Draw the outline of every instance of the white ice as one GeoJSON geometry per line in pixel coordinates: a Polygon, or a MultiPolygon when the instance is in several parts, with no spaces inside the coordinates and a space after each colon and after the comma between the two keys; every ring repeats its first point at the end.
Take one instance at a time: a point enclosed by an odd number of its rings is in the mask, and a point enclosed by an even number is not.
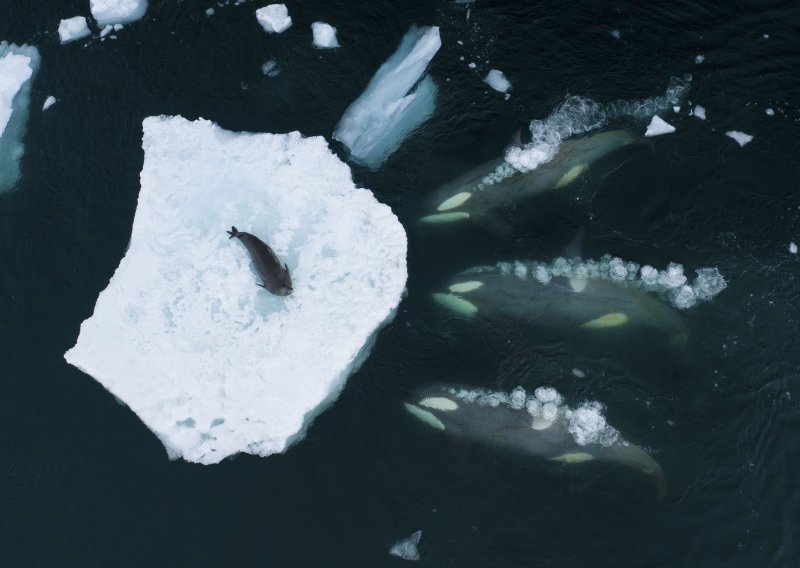
{"type": "Polygon", "coordinates": [[[144,16],[148,6],[148,0],[90,0],[90,10],[99,27],[103,27],[109,24],[124,24],[138,20],[144,16]]]}
{"type": "Polygon", "coordinates": [[[319,48],[335,48],[340,47],[337,38],[337,32],[335,28],[324,22],[315,22],[311,24],[313,37],[313,44],[319,48]]]}
{"type": "Polygon", "coordinates": [[[114,31],[114,26],[110,24],[108,24],[101,29],[100,33],[100,37],[103,38],[108,35],[113,31],[114,31]]]}
{"type": "Polygon", "coordinates": [[[130,407],[162,441],[171,457],[210,465],[240,451],[263,456],[281,452],[302,438],[311,421],[338,396],[347,378],[366,356],[377,329],[392,317],[406,283],[406,235],[396,216],[367,190],[355,187],[349,168],[332,153],[322,137],[303,138],[298,132],[278,135],[228,132],[208,121],[161,116],[144,119],[144,159],[139,197],[129,247],[106,289],[100,293],[92,316],[82,323],[77,344],[64,355],[67,361],[90,375],[130,407]],[[244,246],[225,233],[232,225],[262,238],[289,267],[295,288],[291,296],[275,297],[255,285],[258,279],[244,246]]]}
{"type": "Polygon", "coordinates": [[[505,94],[512,89],[512,85],[501,70],[491,69],[483,80],[495,90],[505,94]]]}
{"type": "Polygon", "coordinates": [[[694,60],[696,64],[701,64],[705,60],[705,56],[701,54],[698,54],[695,58],[694,60]]]}
{"type": "Polygon", "coordinates": [[[19,176],[19,161],[25,149],[22,142],[27,120],[30,95],[30,85],[40,63],[40,55],[35,47],[27,45],[20,46],[2,41],[0,45],[0,192],[13,188],[19,176]]]}
{"type": "Polygon", "coordinates": [[[86,18],[82,16],[77,16],[70,18],[61,20],[59,24],[58,31],[61,44],[63,44],[85,37],[89,36],[91,32],[87,24],[86,18]]]}
{"type": "Polygon", "coordinates": [[[797,254],[798,250],[798,247],[796,243],[792,242],[790,242],[789,247],[789,252],[792,254],[797,254]]]}
{"type": "Polygon", "coordinates": [[[704,120],[706,120],[706,111],[704,107],[700,105],[695,105],[693,109],[691,114],[699,119],[704,120]]]}
{"type": "Polygon", "coordinates": [[[287,7],[283,4],[271,4],[256,10],[256,18],[266,32],[271,33],[281,33],[289,28],[292,24],[292,20],[288,13],[287,7]]]}
{"type": "Polygon", "coordinates": [[[57,101],[56,97],[52,96],[48,96],[43,104],[42,109],[43,111],[48,109],[57,102],[57,101]]]}
{"type": "Polygon", "coordinates": [[[275,59],[271,59],[261,65],[261,70],[263,74],[269,77],[275,77],[281,73],[282,69],[278,63],[275,59]]]}
{"type": "Polygon", "coordinates": [[[412,27],[406,34],[396,52],[381,66],[359,98],[354,101],[345,112],[335,130],[333,136],[348,148],[353,159],[373,169],[379,168],[391,153],[395,151],[409,134],[432,116],[435,108],[436,85],[430,77],[420,80],[441,45],[438,27],[412,27]]]}
{"type": "Polygon", "coordinates": [[[775,112],[774,109],[770,108],[766,108],[765,111],[765,113],[769,116],[774,116],[775,112]]]}
{"type": "Polygon", "coordinates": [[[728,131],[724,134],[734,140],[742,147],[752,141],[753,136],[739,131],[728,131]]]}
{"type": "Polygon", "coordinates": [[[418,550],[418,546],[421,538],[422,530],[415,532],[410,536],[395,543],[389,550],[389,554],[405,560],[416,561],[420,558],[418,550]]]}
{"type": "Polygon", "coordinates": [[[675,131],[675,127],[669,124],[658,116],[655,114],[649,124],[644,135],[646,137],[650,137],[672,133],[675,131]]]}

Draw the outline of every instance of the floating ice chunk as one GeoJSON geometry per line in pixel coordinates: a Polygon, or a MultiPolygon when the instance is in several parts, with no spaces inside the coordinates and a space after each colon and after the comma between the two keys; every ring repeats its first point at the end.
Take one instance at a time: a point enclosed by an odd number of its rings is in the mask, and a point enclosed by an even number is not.
{"type": "Polygon", "coordinates": [[[789,247],[789,252],[792,254],[797,254],[798,250],[798,247],[796,243],[792,242],[790,242],[789,247]]]}
{"type": "Polygon", "coordinates": [[[31,84],[40,62],[39,52],[35,47],[26,45],[19,46],[2,41],[0,45],[0,192],[10,189],[14,186],[19,175],[19,161],[23,153],[24,147],[22,142],[27,120],[31,84]]]}
{"type": "Polygon", "coordinates": [[[675,127],[669,124],[658,116],[654,115],[645,132],[645,137],[651,137],[675,132],[675,127]]]}
{"type": "Polygon", "coordinates": [[[698,54],[695,58],[694,60],[696,64],[701,64],[705,60],[705,56],[701,54],[698,54]]]}
{"type": "Polygon", "coordinates": [[[753,136],[739,131],[728,131],[724,134],[734,140],[742,147],[752,141],[753,136]]]}
{"type": "Polygon", "coordinates": [[[107,36],[108,35],[114,30],[114,26],[110,24],[107,24],[100,32],[100,37],[102,38],[107,36]]]}
{"type": "Polygon", "coordinates": [[[473,69],[477,68],[476,67],[476,64],[474,62],[470,62],[468,65],[468,68],[473,69]]]}
{"type": "Polygon", "coordinates": [[[171,457],[209,464],[241,451],[264,456],[283,451],[300,439],[311,421],[337,397],[349,374],[364,359],[377,329],[392,316],[406,284],[406,234],[394,214],[368,191],[354,186],[349,168],[335,157],[322,137],[303,138],[298,132],[278,135],[228,132],[205,120],[191,122],[180,117],[151,117],[144,120],[144,164],[130,244],[107,288],[100,293],[92,316],[82,324],[77,344],[64,355],[67,361],[95,378],[117,397],[125,402],[162,441],[171,457]],[[251,262],[243,247],[224,233],[233,224],[264,239],[290,268],[295,290],[290,297],[275,297],[258,288],[251,262]]]}
{"type": "Polygon", "coordinates": [[[695,105],[692,111],[692,115],[702,120],[706,120],[706,111],[704,107],[700,105],[695,105]]]}
{"type": "Polygon", "coordinates": [[[125,25],[118,23],[113,25],[113,29],[116,31],[119,31],[123,29],[125,25]]]}
{"type": "Polygon", "coordinates": [[[512,86],[502,71],[491,69],[483,80],[495,90],[505,94],[512,89],[512,86]]]}
{"type": "Polygon", "coordinates": [[[58,31],[61,44],[65,44],[78,39],[89,36],[91,32],[89,28],[85,17],[81,16],[77,16],[70,18],[61,20],[59,24],[58,31]]]}
{"type": "Polygon", "coordinates": [[[765,108],[765,113],[769,116],[774,116],[775,112],[772,108],[767,108],[766,110],[765,108]]]}
{"type": "Polygon", "coordinates": [[[269,77],[275,77],[281,73],[281,69],[278,63],[275,59],[270,59],[261,66],[261,70],[263,74],[269,77]]]}
{"type": "Polygon", "coordinates": [[[266,32],[271,33],[281,33],[289,28],[292,24],[292,20],[288,13],[287,7],[283,4],[271,4],[256,10],[256,16],[258,21],[266,32]]]}
{"type": "Polygon", "coordinates": [[[215,12],[214,8],[208,8],[205,12],[205,14],[209,17],[213,16],[215,13],[215,12]]]}
{"type": "Polygon", "coordinates": [[[319,48],[336,48],[340,47],[337,38],[337,32],[335,27],[323,22],[315,22],[311,24],[313,36],[313,44],[319,48]]]}
{"type": "Polygon", "coordinates": [[[360,97],[348,107],[332,135],[341,142],[349,149],[352,159],[376,170],[400,145],[407,136],[433,114],[435,105],[436,86],[429,76],[420,81],[429,63],[441,46],[438,27],[412,27],[406,34],[396,52],[381,66],[360,97]],[[419,82],[415,90],[411,89],[419,82]]]}
{"type": "Polygon", "coordinates": [[[598,402],[591,402],[583,404],[569,413],[569,424],[568,429],[577,444],[584,446],[588,444],[600,444],[607,447],[616,443],[619,438],[619,432],[608,424],[602,413],[603,405],[598,402]]]}
{"type": "Polygon", "coordinates": [[[418,546],[421,538],[422,530],[417,531],[407,538],[401,540],[392,545],[389,551],[390,555],[398,557],[405,560],[416,561],[420,558],[418,550],[418,546]]]}
{"type": "Polygon", "coordinates": [[[581,370],[577,368],[573,368],[572,371],[572,375],[577,378],[585,378],[585,373],[581,370]]]}
{"type": "Polygon", "coordinates": [[[613,29],[615,30],[611,30],[610,34],[613,38],[618,40],[621,38],[621,34],[619,30],[617,29],[613,29]]]}
{"type": "Polygon", "coordinates": [[[43,104],[42,109],[43,111],[48,109],[57,102],[57,100],[54,96],[50,95],[52,96],[48,96],[43,104]]]}
{"type": "Polygon", "coordinates": [[[132,22],[138,20],[145,15],[148,5],[148,0],[90,0],[90,9],[92,14],[96,21],[98,26],[103,27],[109,24],[122,24],[132,22]]]}

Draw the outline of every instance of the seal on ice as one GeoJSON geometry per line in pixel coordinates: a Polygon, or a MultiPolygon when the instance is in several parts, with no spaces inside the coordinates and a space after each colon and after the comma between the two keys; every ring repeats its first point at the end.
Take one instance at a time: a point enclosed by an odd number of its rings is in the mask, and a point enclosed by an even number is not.
{"type": "Polygon", "coordinates": [[[239,239],[245,247],[250,255],[255,269],[263,282],[259,285],[275,295],[284,296],[291,294],[293,290],[291,278],[286,264],[281,264],[274,251],[260,239],[249,233],[239,231],[233,226],[228,233],[231,239],[235,237],[239,239]]]}

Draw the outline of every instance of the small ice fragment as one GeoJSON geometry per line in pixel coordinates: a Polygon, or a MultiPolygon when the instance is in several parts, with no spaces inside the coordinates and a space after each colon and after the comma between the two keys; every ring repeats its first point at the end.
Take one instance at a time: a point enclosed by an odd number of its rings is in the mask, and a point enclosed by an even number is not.
{"type": "Polygon", "coordinates": [[[798,250],[798,247],[796,243],[792,242],[790,242],[789,247],[789,252],[792,254],[797,254],[798,250]]]}
{"type": "Polygon", "coordinates": [[[463,46],[464,45],[463,41],[459,40],[457,40],[457,44],[461,46],[463,46]]]}
{"type": "Polygon", "coordinates": [[[674,426],[675,424],[675,422],[673,420],[669,419],[665,422],[670,426],[674,426]]]}
{"type": "Polygon", "coordinates": [[[274,77],[281,73],[281,69],[278,63],[275,59],[270,59],[261,66],[261,70],[263,74],[269,77],[274,77]]]}
{"type": "Polygon", "coordinates": [[[123,29],[124,27],[124,25],[120,23],[118,23],[113,25],[113,29],[116,31],[119,31],[123,29]]]}
{"type": "Polygon", "coordinates": [[[769,39],[769,34],[765,33],[764,33],[762,37],[765,39],[769,39]]]}
{"type": "Polygon", "coordinates": [[[54,104],[58,101],[57,100],[53,95],[47,97],[42,107],[43,111],[48,109],[54,104]]]}
{"type": "Polygon", "coordinates": [[[75,16],[75,17],[61,20],[59,24],[58,31],[61,44],[65,44],[78,39],[89,36],[91,32],[87,24],[86,18],[82,16],[75,16]]]}
{"type": "Polygon", "coordinates": [[[340,47],[336,35],[337,29],[324,22],[315,22],[311,24],[313,36],[313,44],[319,48],[336,48],[340,47]]]}
{"type": "Polygon", "coordinates": [[[468,66],[470,69],[474,69],[476,68],[476,64],[474,62],[470,62],[468,65],[468,66]]]}
{"type": "Polygon", "coordinates": [[[572,371],[573,376],[577,378],[583,378],[585,377],[585,373],[581,370],[577,368],[573,368],[572,371]]]}
{"type": "Polygon", "coordinates": [[[507,93],[513,87],[501,70],[491,69],[483,80],[495,90],[502,93],[507,93]]]}
{"type": "Polygon", "coordinates": [[[208,8],[205,12],[205,14],[209,17],[213,16],[215,12],[214,8],[208,8]]]}
{"type": "Polygon", "coordinates": [[[621,34],[619,30],[615,29],[610,32],[610,35],[614,38],[618,40],[621,38],[621,34]]]}
{"type": "Polygon", "coordinates": [[[144,16],[148,6],[148,0],[90,0],[90,10],[99,27],[103,27],[109,24],[120,24],[132,22],[137,20],[144,16]]]}
{"type": "Polygon", "coordinates": [[[106,36],[112,32],[114,28],[111,24],[107,25],[102,29],[100,33],[100,37],[102,38],[106,36]]]}
{"type": "Polygon", "coordinates": [[[270,4],[255,11],[258,21],[267,33],[281,33],[287,29],[292,25],[292,20],[288,13],[287,7],[283,4],[270,4]]]}
{"type": "Polygon", "coordinates": [[[389,554],[405,560],[415,561],[419,559],[418,545],[420,541],[422,532],[421,530],[415,532],[410,536],[395,543],[389,550],[389,554]]]}
{"type": "Polygon", "coordinates": [[[728,131],[724,134],[734,140],[742,147],[752,141],[753,137],[752,135],[749,135],[740,131],[728,131]]]}
{"type": "Polygon", "coordinates": [[[766,109],[765,108],[765,113],[769,116],[774,116],[775,112],[771,107],[766,109]]]}
{"type": "Polygon", "coordinates": [[[673,110],[675,113],[679,113],[681,108],[680,105],[675,105],[673,106],[673,110]]]}
{"type": "Polygon", "coordinates": [[[706,111],[704,107],[700,105],[695,105],[695,106],[692,111],[692,115],[699,119],[704,120],[706,120],[706,111]]]}
{"type": "Polygon", "coordinates": [[[696,64],[700,64],[705,60],[705,56],[701,54],[698,54],[695,58],[694,60],[696,64]]]}
{"type": "Polygon", "coordinates": [[[669,124],[659,117],[660,116],[654,115],[645,132],[645,137],[651,137],[675,132],[675,127],[669,124]]]}

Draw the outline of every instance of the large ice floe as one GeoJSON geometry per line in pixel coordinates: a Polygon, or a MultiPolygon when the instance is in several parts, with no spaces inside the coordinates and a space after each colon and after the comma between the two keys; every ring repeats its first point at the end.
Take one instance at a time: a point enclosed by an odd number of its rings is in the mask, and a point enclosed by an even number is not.
{"type": "Polygon", "coordinates": [[[22,140],[27,122],[31,83],[40,63],[40,55],[35,47],[27,45],[20,46],[2,41],[0,45],[0,192],[13,188],[19,176],[19,162],[24,149],[22,140]]]}
{"type": "Polygon", "coordinates": [[[436,84],[428,75],[422,78],[431,60],[442,45],[438,27],[412,27],[403,38],[398,49],[378,70],[360,97],[353,102],[345,112],[335,130],[333,136],[347,147],[353,160],[372,169],[378,169],[410,133],[431,117],[435,109],[436,84]]]}
{"type": "Polygon", "coordinates": [[[85,17],[81,16],[76,16],[71,18],[61,20],[59,24],[58,30],[60,41],[63,44],[88,36],[92,33],[89,28],[85,17]]]}
{"type": "Polygon", "coordinates": [[[90,10],[99,27],[103,27],[107,25],[124,24],[132,22],[141,19],[146,12],[148,5],[148,0],[90,0],[90,10]]]}
{"type": "Polygon", "coordinates": [[[131,408],[162,441],[171,457],[209,464],[241,451],[263,456],[283,451],[301,438],[312,420],[337,397],[347,378],[367,354],[376,330],[393,316],[407,280],[405,231],[389,207],[378,202],[369,190],[354,187],[349,168],[334,156],[322,137],[303,138],[298,132],[280,135],[227,132],[209,121],[162,116],[144,119],[144,160],[139,198],[129,248],[106,289],[100,293],[92,316],[83,322],[76,345],[64,355],[67,361],[96,379],[131,408]],[[292,296],[278,298],[257,287],[255,273],[245,249],[225,233],[232,225],[263,238],[288,265],[295,286],[292,296]]]}
{"type": "Polygon", "coordinates": [[[529,278],[542,284],[548,284],[553,278],[562,277],[568,278],[574,287],[580,288],[580,283],[592,279],[608,280],[626,286],[656,293],[675,307],[681,309],[691,308],[699,302],[711,300],[727,287],[727,282],[716,267],[706,267],[697,269],[695,279],[690,283],[681,264],[672,262],[664,269],[659,270],[649,265],[645,265],[604,254],[599,260],[559,257],[550,263],[530,261],[501,262],[493,266],[481,266],[470,269],[464,272],[477,274],[489,272],[495,272],[524,280],[529,278]]]}

